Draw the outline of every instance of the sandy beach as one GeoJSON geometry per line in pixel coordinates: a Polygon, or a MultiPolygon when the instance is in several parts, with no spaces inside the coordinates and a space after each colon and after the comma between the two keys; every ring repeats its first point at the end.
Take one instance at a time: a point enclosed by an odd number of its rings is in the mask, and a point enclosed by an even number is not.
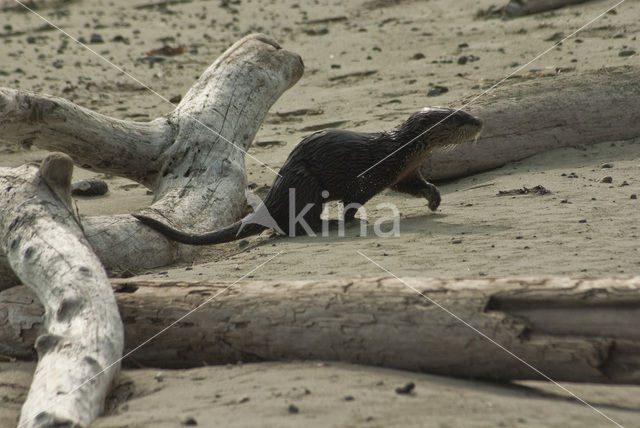
{"type": "MultiPolygon", "coordinates": [[[[318,129],[337,128],[372,132],[393,128],[422,106],[458,107],[601,14],[615,1],[593,1],[545,13],[507,20],[486,17],[487,10],[504,4],[493,0],[369,0],[320,2],[239,0],[235,1],[176,1],[148,8],[149,0],[48,1],[38,17],[9,0],[0,0],[0,86],[56,95],[109,116],[147,122],[173,109],[168,99],[178,100],[220,53],[244,35],[261,31],[278,41],[286,49],[301,55],[305,64],[304,76],[274,104],[248,153],[278,171],[290,151],[305,136],[318,129]],[[162,55],[163,46],[178,48],[178,55],[162,55]],[[70,39],[69,35],[85,43],[94,53],[70,39]],[[69,34],[51,28],[44,18],[69,34]]],[[[362,252],[396,275],[452,278],[551,275],[585,277],[640,275],[640,178],[640,139],[558,149],[473,176],[438,184],[443,202],[436,212],[429,211],[426,201],[388,190],[366,203],[367,224],[348,226],[346,236],[286,237],[261,236],[206,248],[194,263],[141,272],[140,279],[200,281],[205,280],[236,280],[278,252],[283,254],[250,275],[249,279],[310,279],[384,275],[383,271],[357,253],[362,252]],[[380,237],[373,233],[375,221],[393,214],[382,203],[393,203],[399,210],[400,236],[380,237]],[[500,191],[543,186],[548,194],[501,195],[500,191]]],[[[496,384],[329,362],[274,362],[176,371],[126,368],[107,406],[107,414],[94,423],[95,427],[191,426],[190,417],[200,426],[312,426],[555,427],[614,426],[612,422],[553,385],[540,382],[496,384]],[[417,384],[413,394],[401,395],[394,390],[410,382],[417,384]]],[[[515,79],[533,71],[577,74],[610,66],[639,65],[640,3],[627,1],[516,74],[515,79]]],[[[110,186],[107,196],[76,199],[82,216],[129,213],[149,205],[154,197],[140,183],[76,168],[73,179],[100,178],[110,186]]],[[[625,427],[640,426],[640,387],[571,384],[568,388],[625,427]]],[[[0,365],[0,427],[15,425],[34,365],[9,361],[0,365]]],[[[5,143],[0,133],[0,167],[42,160],[45,150],[5,143]]],[[[275,177],[270,170],[247,157],[248,184],[262,197],[275,177]]]]}

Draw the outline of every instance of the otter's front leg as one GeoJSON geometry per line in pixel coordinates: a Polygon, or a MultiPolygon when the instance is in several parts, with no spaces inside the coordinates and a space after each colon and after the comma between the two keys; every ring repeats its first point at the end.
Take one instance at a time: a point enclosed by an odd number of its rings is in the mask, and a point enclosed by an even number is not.
{"type": "Polygon", "coordinates": [[[440,192],[434,184],[428,182],[418,173],[407,177],[392,186],[391,188],[397,191],[419,197],[425,197],[429,202],[429,207],[433,212],[439,207],[441,200],[440,192]]]}

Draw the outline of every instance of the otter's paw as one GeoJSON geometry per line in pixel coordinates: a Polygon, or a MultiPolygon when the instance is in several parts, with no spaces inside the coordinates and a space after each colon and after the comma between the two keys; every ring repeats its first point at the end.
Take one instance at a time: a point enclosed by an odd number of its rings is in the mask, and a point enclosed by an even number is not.
{"type": "Polygon", "coordinates": [[[430,210],[435,211],[436,211],[440,204],[441,200],[439,194],[437,198],[438,199],[435,199],[429,200],[429,206],[430,210]]]}
{"type": "Polygon", "coordinates": [[[432,185],[424,191],[424,196],[429,202],[428,207],[429,205],[430,210],[435,211],[439,206],[441,202],[441,196],[439,191],[436,186],[432,185]]]}

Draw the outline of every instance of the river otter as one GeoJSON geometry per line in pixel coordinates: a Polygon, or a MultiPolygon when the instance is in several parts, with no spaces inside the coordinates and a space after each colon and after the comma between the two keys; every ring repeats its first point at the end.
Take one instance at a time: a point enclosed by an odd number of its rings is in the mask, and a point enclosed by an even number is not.
{"type": "Polygon", "coordinates": [[[323,203],[334,200],[341,200],[345,206],[344,221],[352,220],[358,208],[374,196],[387,188],[428,199],[431,211],[438,208],[441,198],[436,186],[426,181],[420,174],[420,166],[425,156],[434,148],[452,146],[477,138],[482,128],[482,121],[463,111],[446,108],[425,108],[413,114],[397,128],[391,131],[378,133],[365,133],[332,129],[315,132],[302,140],[291,152],[261,206],[254,212],[228,227],[213,232],[197,235],[180,232],[154,219],[139,215],[134,215],[137,219],[173,240],[189,245],[208,245],[232,241],[257,234],[270,227],[282,234],[307,234],[320,228],[323,203]]]}

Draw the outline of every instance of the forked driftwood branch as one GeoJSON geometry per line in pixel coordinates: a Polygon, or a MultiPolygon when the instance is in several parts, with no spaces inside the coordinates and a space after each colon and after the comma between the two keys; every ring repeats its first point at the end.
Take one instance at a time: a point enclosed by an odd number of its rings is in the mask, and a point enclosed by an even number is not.
{"type": "Polygon", "coordinates": [[[483,120],[485,127],[476,144],[468,143],[460,145],[448,152],[434,151],[424,162],[422,172],[425,177],[436,181],[461,177],[488,170],[549,150],[565,147],[580,147],[584,145],[635,138],[640,136],[640,123],[637,106],[640,95],[640,67],[618,67],[587,72],[560,74],[553,76],[506,82],[475,101],[464,109],[483,120]]]}
{"type": "MultiPolygon", "coordinates": [[[[128,357],[127,362],[147,366],[177,368],[246,361],[304,359],[333,360],[454,376],[496,379],[542,379],[541,375],[397,280],[388,277],[312,281],[257,281],[238,283],[128,357]]],[[[407,283],[446,308],[554,380],[640,384],[640,278],[584,280],[556,277],[552,278],[457,279],[406,278],[407,283]]],[[[229,285],[225,283],[152,282],[115,280],[113,285],[125,325],[127,350],[132,349],[229,285]]],[[[0,293],[0,315],[11,301],[23,302],[23,322],[37,330],[37,303],[29,303],[29,291],[20,286],[0,293]]],[[[30,346],[28,336],[5,332],[0,341],[10,347],[2,351],[21,357],[30,346]]]]}
{"type": "MultiPolygon", "coordinates": [[[[263,35],[250,35],[235,43],[208,68],[171,114],[147,123],[119,120],[102,115],[60,98],[4,88],[0,88],[0,139],[18,143],[31,143],[41,148],[66,152],[77,165],[96,171],[111,173],[137,181],[154,191],[154,202],[144,213],[162,220],[177,228],[196,232],[214,229],[232,223],[246,210],[244,156],[268,110],[281,94],[299,79],[303,71],[303,64],[299,56],[284,50],[274,41],[263,35]]],[[[110,272],[137,271],[169,264],[189,255],[189,248],[177,245],[141,224],[130,215],[88,217],[82,220],[86,235],[99,258],[110,272]]]]}
{"type": "MultiPolygon", "coordinates": [[[[44,305],[43,329],[33,336],[39,360],[28,397],[22,409],[19,427],[86,426],[100,414],[108,390],[119,369],[123,346],[123,327],[107,275],[84,235],[72,211],[70,193],[73,164],[69,156],[54,152],[45,158],[40,168],[32,164],[13,169],[0,168],[0,187],[3,191],[0,206],[0,245],[14,271],[44,305]]],[[[20,322],[14,322],[29,314],[15,312],[17,306],[14,301],[7,309],[15,318],[7,320],[4,328],[20,328],[20,322]]]]}
{"type": "MultiPolygon", "coordinates": [[[[170,263],[180,256],[181,249],[127,215],[84,219],[82,226],[74,215],[70,198],[70,183],[73,162],[95,171],[108,172],[131,178],[154,190],[155,200],[148,213],[186,229],[195,224],[207,230],[231,222],[245,209],[244,154],[272,103],[301,76],[304,65],[298,56],[282,50],[275,42],[260,34],[244,38],[229,49],[206,71],[171,114],[148,123],[139,123],[109,118],[59,98],[0,88],[0,135],[2,139],[67,152],[48,156],[39,170],[36,164],[0,171],[0,250],[13,275],[0,278],[1,288],[8,286],[15,277],[31,287],[45,307],[44,331],[38,331],[35,347],[39,355],[39,362],[29,395],[22,410],[20,426],[87,426],[101,411],[108,388],[119,367],[123,344],[123,330],[113,295],[100,260],[111,270],[133,270],[170,263]]],[[[14,332],[21,327],[22,314],[16,313],[14,301],[6,314],[16,316],[2,327],[14,332]]],[[[17,334],[28,336],[25,329],[17,334]]]]}

